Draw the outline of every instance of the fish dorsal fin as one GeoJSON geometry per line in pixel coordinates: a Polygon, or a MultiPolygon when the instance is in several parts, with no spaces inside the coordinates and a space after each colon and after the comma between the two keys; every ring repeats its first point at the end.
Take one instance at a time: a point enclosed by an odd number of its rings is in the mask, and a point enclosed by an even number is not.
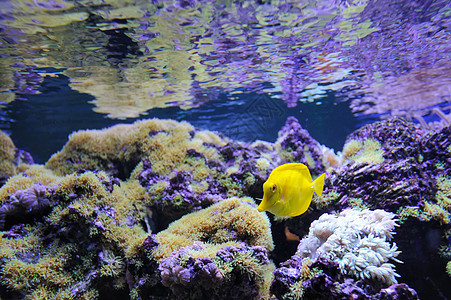
{"type": "Polygon", "coordinates": [[[271,175],[274,174],[276,177],[279,172],[288,171],[296,171],[302,174],[303,177],[307,179],[308,182],[311,182],[312,180],[308,167],[301,163],[286,163],[288,164],[281,165],[274,169],[271,175]]]}

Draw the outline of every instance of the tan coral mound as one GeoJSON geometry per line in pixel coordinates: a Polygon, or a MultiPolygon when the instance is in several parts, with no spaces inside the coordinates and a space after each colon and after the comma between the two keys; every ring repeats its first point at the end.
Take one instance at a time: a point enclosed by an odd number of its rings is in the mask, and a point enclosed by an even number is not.
{"type": "Polygon", "coordinates": [[[60,175],[69,174],[79,169],[97,170],[104,170],[121,178],[126,178],[144,157],[153,163],[152,167],[155,172],[162,174],[166,174],[175,166],[179,165],[183,160],[188,149],[193,149],[213,159],[218,153],[209,150],[205,143],[213,143],[217,145],[224,145],[226,141],[213,133],[196,130],[194,134],[194,127],[185,122],[178,122],[171,120],[166,120],[150,119],[152,120],[139,121],[129,125],[118,125],[102,130],[83,130],[71,134],[68,141],[62,150],[52,156],[45,166],[60,175]]]}
{"type": "Polygon", "coordinates": [[[242,241],[251,246],[259,245],[270,251],[274,248],[270,227],[270,222],[266,215],[258,212],[251,198],[231,198],[220,202],[200,211],[189,214],[174,222],[165,230],[157,234],[157,239],[160,244],[154,253],[156,259],[160,260],[168,256],[174,251],[192,244],[196,241],[200,241],[213,244],[225,244],[232,241],[242,241]]]}
{"type": "Polygon", "coordinates": [[[7,178],[17,173],[16,167],[13,162],[15,157],[15,146],[13,142],[9,136],[5,132],[0,131],[0,180],[3,178],[7,178]]]}

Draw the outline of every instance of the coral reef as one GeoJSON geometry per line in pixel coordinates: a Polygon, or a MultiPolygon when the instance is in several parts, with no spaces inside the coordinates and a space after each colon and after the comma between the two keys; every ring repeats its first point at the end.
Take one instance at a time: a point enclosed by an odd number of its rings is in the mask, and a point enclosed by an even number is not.
{"type": "Polygon", "coordinates": [[[258,299],[262,297],[267,297],[274,267],[268,258],[268,254],[274,247],[272,240],[269,221],[267,217],[257,212],[256,206],[250,198],[229,198],[200,211],[189,214],[170,224],[167,229],[156,234],[148,236],[142,245],[143,252],[148,254],[141,258],[142,263],[138,266],[128,266],[131,292],[141,298],[154,296],[163,289],[159,282],[165,287],[169,288],[172,294],[178,299],[198,299],[210,297],[217,299],[258,299]]]}
{"type": "Polygon", "coordinates": [[[225,243],[229,241],[241,241],[251,246],[259,246],[264,247],[267,251],[271,251],[274,247],[270,231],[270,224],[268,218],[257,211],[256,206],[253,200],[249,198],[230,198],[213,205],[203,210],[189,214],[170,224],[167,229],[157,234],[156,237],[160,245],[154,250],[154,256],[158,259],[166,257],[175,250],[181,247],[187,246],[191,244],[195,241],[201,241],[216,244],[225,243]]]}
{"type": "Polygon", "coordinates": [[[340,164],[334,153],[319,144],[293,118],[289,118],[274,143],[259,141],[249,144],[231,140],[219,134],[195,128],[188,123],[154,119],[98,130],[79,131],[71,135],[63,149],[51,157],[45,166],[14,162],[17,151],[12,143],[5,143],[4,153],[13,159],[14,171],[0,188],[0,221],[1,229],[0,266],[0,294],[1,298],[60,299],[87,299],[108,298],[113,292],[118,299],[196,299],[210,297],[221,299],[254,299],[275,297],[279,299],[326,298],[416,299],[451,294],[441,286],[449,264],[449,227],[451,216],[450,129],[424,130],[405,120],[393,119],[365,126],[348,137],[340,164]],[[262,185],[272,169],[281,164],[300,161],[308,165],[314,176],[326,171],[325,191],[322,196],[315,197],[305,215],[290,219],[270,218],[257,211],[254,199],[262,196],[262,185]],[[422,289],[410,267],[420,266],[436,285],[429,290],[422,289]],[[300,241],[296,252],[279,254],[288,249],[288,242],[284,241],[287,231],[297,235],[300,241]],[[408,251],[415,239],[415,251],[408,251]]]}
{"type": "Polygon", "coordinates": [[[310,136],[307,130],[303,129],[296,118],[292,117],[288,117],[286,123],[279,132],[279,136],[275,144],[275,148],[277,149],[279,158],[280,157],[288,162],[299,162],[306,165],[313,174],[322,174],[325,170],[323,159],[323,150],[320,144],[310,136]]]}
{"type": "Polygon", "coordinates": [[[323,148],[301,127],[296,119],[291,117],[280,131],[279,138],[275,144],[256,142],[249,145],[233,141],[215,133],[196,129],[186,122],[179,123],[169,120],[150,120],[137,122],[131,125],[117,125],[105,130],[80,131],[72,134],[68,142],[61,151],[53,155],[45,165],[59,175],[69,174],[79,169],[94,170],[99,169],[123,180],[132,177],[137,179],[147,190],[162,223],[160,227],[166,227],[168,223],[192,211],[201,209],[232,196],[241,196],[261,197],[261,186],[273,168],[285,162],[304,161],[310,168],[313,174],[318,175],[329,165],[322,160],[323,148]]]}
{"type": "Polygon", "coordinates": [[[74,297],[85,298],[95,298],[102,293],[102,287],[115,290],[119,294],[124,292],[125,258],[134,254],[146,236],[138,221],[140,215],[135,208],[145,197],[139,196],[141,187],[130,182],[121,184],[117,179],[110,177],[103,172],[85,172],[81,171],[59,179],[50,187],[36,183],[32,187],[16,191],[2,207],[9,230],[4,232],[2,239],[1,261],[2,285],[7,288],[6,297],[11,297],[18,293],[24,294],[33,299],[48,298],[70,299],[74,297]],[[39,216],[33,225],[24,225],[22,219],[32,214],[39,216]],[[7,218],[12,215],[15,219],[7,218]]]}
{"type": "MultiPolygon", "coordinates": [[[[388,120],[367,125],[357,130],[347,137],[343,152],[343,166],[331,171],[328,177],[331,183],[326,184],[325,197],[332,191],[335,195],[335,204],[341,207],[355,207],[357,198],[366,207],[372,209],[384,209],[394,212],[400,207],[420,205],[426,201],[433,201],[437,190],[434,173],[429,171],[431,163],[436,163],[435,158],[431,161],[425,154],[429,148],[430,133],[418,128],[414,123],[398,118],[388,120]]],[[[443,147],[442,152],[447,150],[443,147]]]]}

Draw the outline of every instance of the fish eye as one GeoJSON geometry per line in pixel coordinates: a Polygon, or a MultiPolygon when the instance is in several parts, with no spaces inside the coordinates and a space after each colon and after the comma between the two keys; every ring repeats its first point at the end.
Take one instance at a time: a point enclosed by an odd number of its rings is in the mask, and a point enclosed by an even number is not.
{"type": "Polygon", "coordinates": [[[272,187],[272,188],[273,193],[276,189],[276,187],[275,183],[272,187]]]}

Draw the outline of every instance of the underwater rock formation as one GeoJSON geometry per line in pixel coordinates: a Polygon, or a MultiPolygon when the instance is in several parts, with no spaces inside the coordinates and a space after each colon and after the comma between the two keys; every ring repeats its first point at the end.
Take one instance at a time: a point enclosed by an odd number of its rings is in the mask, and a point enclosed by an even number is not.
{"type": "Polygon", "coordinates": [[[131,289],[142,298],[154,296],[164,290],[163,286],[169,288],[170,293],[166,289],[166,294],[172,294],[178,299],[200,299],[212,297],[216,299],[258,299],[268,294],[269,285],[272,280],[272,272],[275,266],[268,260],[268,254],[273,248],[269,219],[264,215],[258,213],[252,199],[247,198],[229,198],[200,211],[189,214],[174,222],[165,230],[155,235],[151,235],[142,243],[141,259],[142,263],[139,267],[129,266],[129,280],[131,289]]]}
{"type": "Polygon", "coordinates": [[[363,208],[382,209],[395,212],[401,207],[423,206],[427,202],[434,202],[437,191],[437,175],[444,175],[449,168],[451,159],[449,132],[449,128],[444,128],[439,132],[431,132],[420,128],[413,123],[399,118],[387,120],[367,125],[348,136],[343,151],[343,165],[335,170],[331,170],[325,190],[325,195],[333,197],[338,207],[359,206],[363,208]]]}
{"type": "Polygon", "coordinates": [[[0,130],[0,187],[5,183],[8,178],[18,173],[17,166],[23,163],[28,164],[33,164],[33,159],[29,153],[23,150],[16,148],[13,142],[9,136],[5,133],[0,130]]]}
{"type": "Polygon", "coordinates": [[[325,166],[323,162],[323,151],[320,144],[310,136],[307,130],[303,129],[296,118],[292,117],[288,117],[286,123],[279,132],[277,141],[276,141],[275,146],[278,152],[278,156],[287,161],[285,162],[299,162],[305,164],[313,174],[322,174],[325,170],[325,166]]]}
{"type": "MultiPolygon", "coordinates": [[[[335,167],[337,158],[312,138],[294,118],[289,118],[274,143],[259,141],[249,144],[231,140],[219,134],[194,128],[189,123],[155,119],[98,130],[80,131],[71,135],[63,149],[51,157],[45,166],[18,164],[0,189],[0,221],[1,229],[0,264],[0,296],[7,299],[25,297],[31,298],[86,299],[108,298],[113,292],[117,299],[196,299],[208,296],[220,299],[253,299],[274,297],[278,299],[323,298],[416,299],[420,296],[451,295],[449,291],[440,289],[448,276],[445,272],[451,258],[451,246],[446,238],[451,221],[450,128],[437,131],[422,130],[405,120],[395,119],[367,125],[349,136],[343,151],[342,164],[335,167]],[[285,254],[283,261],[274,249],[286,247],[286,242],[275,232],[271,233],[271,219],[256,210],[257,205],[253,199],[262,197],[262,185],[272,169],[281,164],[300,161],[307,165],[314,176],[326,171],[326,183],[323,195],[312,200],[311,208],[303,215],[279,222],[299,237],[298,252],[285,254]],[[423,290],[407,267],[430,261],[432,254],[435,268],[425,268],[427,276],[438,283],[432,292],[423,290]],[[427,249],[410,256],[412,240],[416,250],[427,249]],[[398,140],[410,145],[401,147],[398,140]]],[[[16,152],[12,142],[0,149],[10,163],[16,152]]]]}

